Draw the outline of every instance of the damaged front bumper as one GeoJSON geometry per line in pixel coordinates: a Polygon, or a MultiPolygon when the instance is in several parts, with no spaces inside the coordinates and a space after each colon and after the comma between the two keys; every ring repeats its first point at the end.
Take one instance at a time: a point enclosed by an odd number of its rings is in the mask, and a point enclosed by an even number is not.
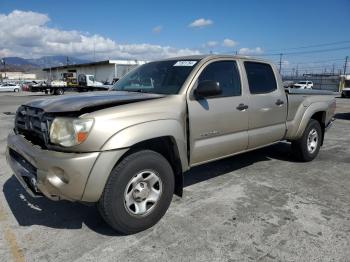
{"type": "Polygon", "coordinates": [[[82,199],[87,181],[94,164],[100,153],[101,152],[81,153],[68,153],[45,150],[32,144],[22,136],[11,133],[8,137],[8,146],[6,152],[6,158],[16,177],[21,184],[32,197],[39,197],[43,195],[53,200],[67,199],[73,201],[78,201],[82,199]]]}

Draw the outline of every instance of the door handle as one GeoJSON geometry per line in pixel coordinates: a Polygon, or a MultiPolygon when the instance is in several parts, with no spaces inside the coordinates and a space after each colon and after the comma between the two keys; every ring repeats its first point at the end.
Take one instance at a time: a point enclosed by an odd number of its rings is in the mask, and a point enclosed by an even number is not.
{"type": "Polygon", "coordinates": [[[246,105],[242,103],[241,103],[235,108],[240,111],[244,111],[244,110],[248,109],[248,105],[246,105]]]}
{"type": "Polygon", "coordinates": [[[283,105],[284,103],[284,101],[280,99],[278,99],[275,104],[279,106],[283,105]]]}

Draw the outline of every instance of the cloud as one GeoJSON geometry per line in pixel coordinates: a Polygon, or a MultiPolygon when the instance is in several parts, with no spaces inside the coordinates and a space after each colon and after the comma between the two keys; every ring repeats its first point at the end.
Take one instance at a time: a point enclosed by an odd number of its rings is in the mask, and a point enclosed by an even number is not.
{"type": "Polygon", "coordinates": [[[199,50],[194,50],[186,48],[179,49],[174,47],[157,45],[145,43],[137,44],[129,43],[121,44],[109,38],[96,34],[92,35],[74,30],[64,30],[53,28],[48,25],[50,19],[48,15],[36,12],[15,10],[8,14],[0,14],[0,57],[7,56],[18,56],[28,58],[32,58],[47,55],[62,55],[77,56],[88,59],[93,57],[93,53],[96,52],[96,59],[109,59],[113,58],[136,59],[151,60],[176,56],[200,54],[199,50]]]}
{"type": "Polygon", "coordinates": [[[233,47],[237,45],[238,43],[235,41],[231,39],[226,38],[226,39],[223,40],[223,46],[226,47],[232,48],[233,47]]]}
{"type": "Polygon", "coordinates": [[[152,29],[153,34],[154,33],[160,33],[162,30],[164,28],[160,25],[156,26],[152,29]]]}
{"type": "Polygon", "coordinates": [[[189,24],[189,27],[200,27],[200,28],[211,25],[212,23],[213,25],[213,21],[209,19],[200,18],[193,21],[193,22],[189,24]]]}
{"type": "Polygon", "coordinates": [[[204,45],[207,47],[214,47],[218,45],[218,42],[216,41],[209,41],[204,45]]]}
{"type": "Polygon", "coordinates": [[[242,55],[258,55],[263,53],[263,51],[261,47],[258,47],[254,48],[243,48],[239,49],[239,52],[238,53],[242,55]]]}

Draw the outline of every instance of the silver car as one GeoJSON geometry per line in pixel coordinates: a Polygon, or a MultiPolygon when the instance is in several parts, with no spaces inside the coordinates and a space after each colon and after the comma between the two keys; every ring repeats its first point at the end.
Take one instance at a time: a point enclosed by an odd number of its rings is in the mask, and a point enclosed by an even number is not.
{"type": "Polygon", "coordinates": [[[0,85],[0,92],[19,92],[21,88],[20,85],[16,84],[9,83],[5,83],[0,85]]]}

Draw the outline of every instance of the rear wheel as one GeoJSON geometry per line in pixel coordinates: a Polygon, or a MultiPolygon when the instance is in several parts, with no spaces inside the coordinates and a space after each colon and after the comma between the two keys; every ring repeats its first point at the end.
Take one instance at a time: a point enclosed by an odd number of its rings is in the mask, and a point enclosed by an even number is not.
{"type": "Polygon", "coordinates": [[[163,156],[156,152],[149,150],[143,150],[134,153],[126,157],[113,169],[107,182],[103,193],[98,203],[99,210],[102,216],[109,225],[117,231],[124,234],[129,234],[139,232],[151,227],[159,221],[166,212],[171,202],[174,189],[174,173],[169,163],[163,156]]]}
{"type": "Polygon", "coordinates": [[[320,125],[318,121],[311,119],[308,124],[301,138],[295,141],[292,141],[292,148],[295,156],[301,161],[308,162],[308,161],[312,161],[317,155],[319,151],[321,145],[322,137],[322,130],[320,125]]]}
{"type": "Polygon", "coordinates": [[[55,90],[54,93],[56,95],[63,95],[64,93],[64,89],[63,88],[59,88],[55,90]]]}

